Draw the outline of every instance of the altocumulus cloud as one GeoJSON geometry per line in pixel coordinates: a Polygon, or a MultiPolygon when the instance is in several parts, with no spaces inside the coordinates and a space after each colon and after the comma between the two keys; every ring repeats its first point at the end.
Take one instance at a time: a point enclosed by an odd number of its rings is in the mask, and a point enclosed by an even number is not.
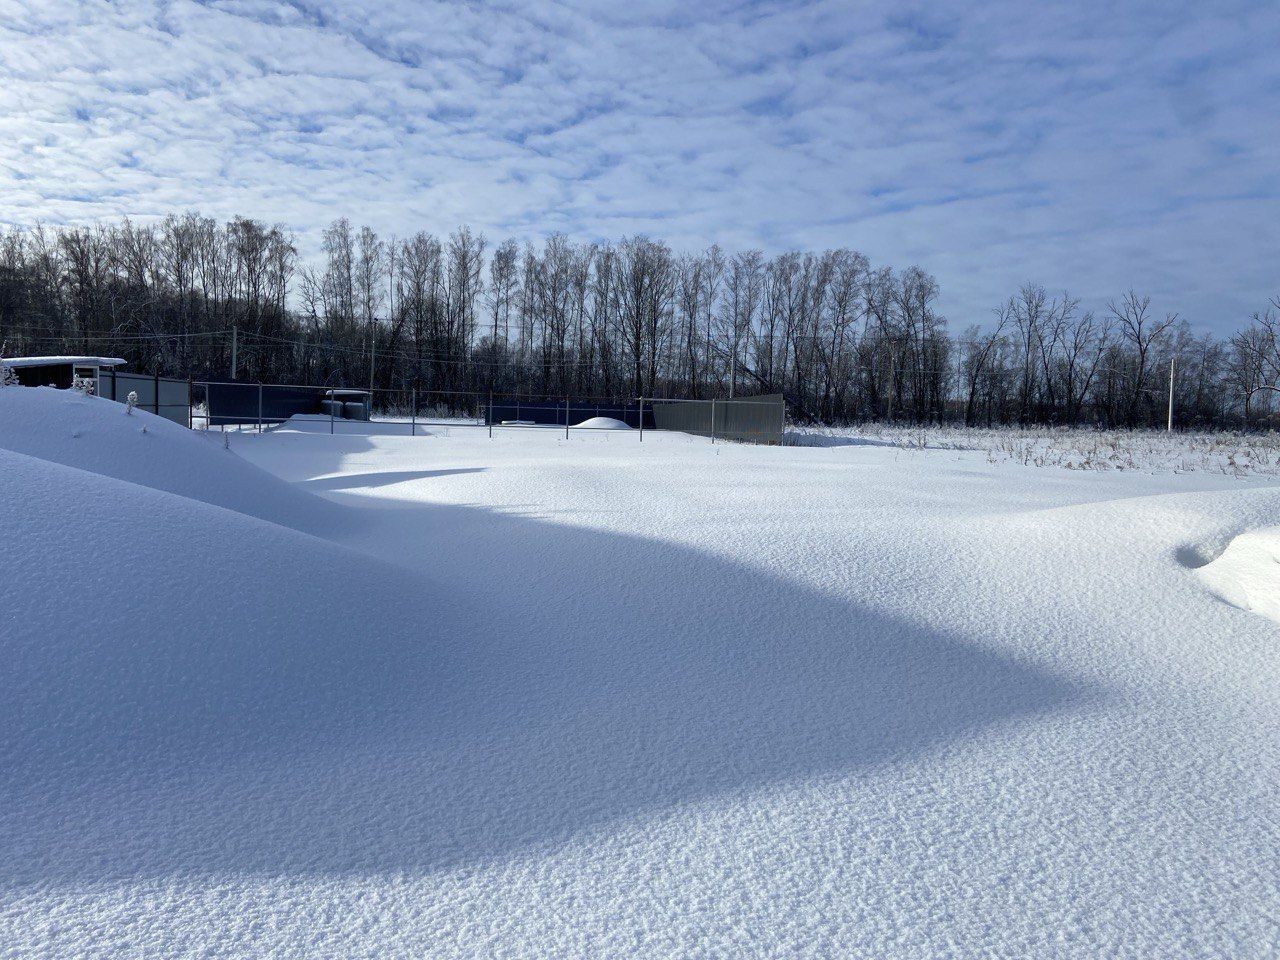
{"type": "Polygon", "coordinates": [[[535,238],[555,230],[588,240],[646,231],[680,248],[854,246],[878,262],[923,264],[943,282],[943,310],[957,325],[986,319],[991,306],[1027,278],[1098,301],[1133,284],[1203,327],[1225,329],[1280,290],[1274,275],[1280,181],[1274,146],[1280,139],[1280,14],[1272,0],[1215,2],[769,3],[484,3],[132,0],[0,0],[0,222],[80,222],[123,215],[143,218],[192,207],[221,216],[241,213],[292,226],[306,254],[326,222],[343,214],[390,234],[470,223],[494,237],[535,238]]]}

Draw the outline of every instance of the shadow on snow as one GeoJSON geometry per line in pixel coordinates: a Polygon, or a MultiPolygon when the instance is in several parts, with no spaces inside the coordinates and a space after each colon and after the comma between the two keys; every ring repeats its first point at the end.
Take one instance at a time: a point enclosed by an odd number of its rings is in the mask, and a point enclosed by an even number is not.
{"type": "MultiPolygon", "coordinates": [[[[563,842],[576,834],[689,803],[820,777],[847,775],[937,747],[991,724],[1051,711],[1091,693],[1072,682],[913,622],[831,598],[775,574],[676,544],[560,525],[478,508],[415,504],[365,512],[381,537],[396,536],[423,575],[396,571],[353,551],[333,551],[357,572],[347,593],[341,569],[302,612],[270,577],[259,594],[244,586],[264,617],[261,633],[236,639],[142,622],[168,652],[129,664],[156,695],[116,710],[114,682],[81,682],[82,709],[111,719],[92,728],[41,727],[42,692],[0,680],[0,723],[18,722],[34,741],[9,754],[0,820],[6,839],[5,886],[251,872],[278,875],[335,875],[363,872],[423,873],[506,858],[563,842]]],[[[186,575],[218,578],[196,554],[186,575]]],[[[843,577],[875,576],[874,570],[846,570],[843,577]]]]}
{"type": "Polygon", "coordinates": [[[376,488],[414,480],[427,479],[445,476],[483,472],[484,467],[410,471],[409,470],[373,472],[354,474],[345,474],[300,481],[300,485],[313,492],[376,488]]]}

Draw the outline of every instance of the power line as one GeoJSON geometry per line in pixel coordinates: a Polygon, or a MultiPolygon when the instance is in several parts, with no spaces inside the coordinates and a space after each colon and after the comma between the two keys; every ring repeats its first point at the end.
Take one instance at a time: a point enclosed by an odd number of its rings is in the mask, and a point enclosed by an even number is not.
{"type": "MultiPolygon", "coordinates": [[[[316,342],[270,336],[248,332],[241,332],[240,336],[245,336],[274,343],[293,345],[355,355],[365,357],[369,352],[368,348],[354,348],[316,342]]],[[[445,355],[438,351],[429,351],[421,355],[422,359],[435,364],[444,364],[489,367],[506,367],[507,363],[474,359],[438,359],[445,355]]],[[[538,361],[540,366],[565,367],[594,367],[597,361],[587,360],[538,361]]],[[[391,357],[404,361],[418,361],[419,354],[386,350],[378,351],[374,349],[379,356],[391,357]]]]}
{"type": "Polygon", "coordinates": [[[83,334],[71,331],[59,331],[55,328],[30,328],[10,327],[5,330],[7,334],[20,336],[24,339],[52,341],[148,341],[170,339],[184,339],[202,337],[227,336],[232,331],[210,331],[187,333],[125,333],[103,334],[83,334]],[[44,331],[44,335],[31,333],[30,330],[44,331]]]}
{"type": "MultiPolygon", "coordinates": [[[[134,332],[83,334],[51,327],[16,326],[7,328],[7,333],[42,342],[146,343],[150,342],[231,336],[232,330],[159,333],[134,332]],[[34,335],[35,330],[47,335],[34,335]]],[[[876,378],[888,375],[917,376],[965,376],[961,368],[965,358],[958,354],[956,359],[947,365],[906,363],[900,365],[882,360],[869,364],[855,360],[854,376],[867,373],[876,378]]],[[[375,346],[375,354],[407,364],[425,362],[435,365],[506,369],[512,367],[512,362],[453,357],[449,352],[434,350],[421,352],[404,349],[377,351],[375,346]]],[[[277,344],[363,357],[369,355],[368,347],[346,347],[330,343],[275,336],[242,330],[238,336],[264,342],[258,344],[244,343],[245,348],[277,344]]],[[[541,358],[532,361],[535,366],[556,369],[595,368],[604,361],[598,359],[558,360],[541,358]]],[[[1080,381],[1093,381],[1099,376],[1133,376],[1137,371],[1110,367],[1088,368],[1087,362],[1078,372],[1080,381]]],[[[744,361],[751,358],[751,343],[787,340],[793,335],[779,334],[771,336],[752,332],[741,352],[744,361]]],[[[1017,367],[993,366],[986,368],[986,375],[1019,375],[1017,367]]],[[[722,361],[728,359],[729,353],[712,341],[702,340],[700,345],[705,344],[721,352],[722,361]]],[[[1162,389],[1139,387],[1140,392],[1163,393],[1162,389]]],[[[830,340],[819,335],[808,335],[813,339],[830,340]]],[[[856,344],[845,344],[846,348],[856,350],[856,344]]]]}

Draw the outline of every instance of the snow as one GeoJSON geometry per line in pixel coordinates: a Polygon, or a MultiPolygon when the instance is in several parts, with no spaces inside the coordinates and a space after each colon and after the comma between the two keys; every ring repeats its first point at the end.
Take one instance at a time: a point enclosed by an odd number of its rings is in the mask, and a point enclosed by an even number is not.
{"type": "Polygon", "coordinates": [[[0,956],[486,956],[1269,957],[1280,942],[1280,823],[1280,627],[1221,600],[1203,575],[1249,537],[1275,531],[1280,485],[1264,478],[1036,469],[970,452],[855,445],[806,448],[714,444],[681,434],[486,430],[456,426],[394,436],[382,425],[291,423],[259,435],[160,434],[162,420],[90,398],[36,390],[0,392],[0,613],[6,664],[0,688],[0,956]]]}
{"type": "Polygon", "coordinates": [[[1273,432],[1245,433],[1075,428],[1038,426],[995,428],[949,426],[902,426],[867,424],[846,428],[796,427],[789,431],[789,440],[801,446],[879,445],[911,449],[963,450],[980,451],[992,462],[1015,462],[1025,466],[1050,467],[1084,471],[1213,472],[1236,477],[1257,476],[1280,477],[1280,434],[1273,432]]]}
{"type": "MultiPolygon", "coordinates": [[[[0,390],[0,448],[169,492],[303,530],[326,530],[342,522],[341,512],[318,498],[300,496],[297,490],[224,449],[219,433],[195,433],[178,424],[137,410],[127,415],[124,405],[78,392],[43,387],[0,390]]],[[[229,443],[238,444],[244,439],[236,435],[229,443]]]]}
{"type": "Polygon", "coordinates": [[[617,430],[631,430],[632,428],[625,422],[615,418],[596,416],[587,419],[576,425],[575,428],[586,429],[617,430]]]}
{"type": "Polygon", "coordinates": [[[1239,607],[1280,622],[1280,526],[1247,532],[1234,538],[1220,556],[1201,567],[1198,572],[1203,580],[1223,599],[1239,607]]]}
{"type": "Polygon", "coordinates": [[[61,365],[71,364],[75,365],[109,367],[122,365],[126,363],[125,359],[118,358],[89,356],[41,356],[37,357],[8,358],[3,356],[0,360],[3,364],[14,368],[23,367],[61,365]]]}

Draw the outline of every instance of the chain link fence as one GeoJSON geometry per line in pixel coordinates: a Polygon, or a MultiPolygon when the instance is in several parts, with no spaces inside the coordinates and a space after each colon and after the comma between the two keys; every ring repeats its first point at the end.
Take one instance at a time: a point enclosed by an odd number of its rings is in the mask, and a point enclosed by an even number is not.
{"type": "Polygon", "coordinates": [[[719,400],[626,399],[590,397],[500,394],[472,391],[437,391],[417,389],[350,389],[311,385],[246,383],[234,381],[193,381],[190,385],[190,424],[197,429],[266,430],[289,422],[314,432],[342,433],[369,432],[415,436],[441,427],[486,429],[491,437],[498,430],[559,430],[563,433],[632,430],[642,442],[645,431],[662,430],[684,432],[712,440],[776,444],[784,441],[786,421],[785,404],[781,395],[719,400]]]}

